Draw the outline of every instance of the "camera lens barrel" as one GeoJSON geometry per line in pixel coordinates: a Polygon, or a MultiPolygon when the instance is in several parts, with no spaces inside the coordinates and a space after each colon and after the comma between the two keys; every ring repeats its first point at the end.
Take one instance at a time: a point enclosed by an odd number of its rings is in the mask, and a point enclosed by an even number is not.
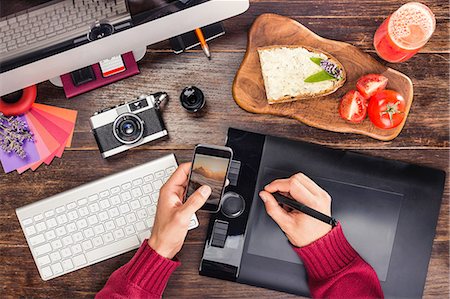
{"type": "Polygon", "coordinates": [[[194,86],[190,86],[185,88],[182,92],[180,96],[180,100],[181,104],[183,107],[185,109],[189,112],[193,113],[197,112],[203,108],[206,102],[203,92],[198,88],[194,86]]]}
{"type": "Polygon", "coordinates": [[[137,115],[130,113],[126,113],[119,115],[114,122],[113,127],[113,134],[117,140],[124,144],[132,144],[137,142],[142,139],[144,131],[144,123],[137,115]]]}

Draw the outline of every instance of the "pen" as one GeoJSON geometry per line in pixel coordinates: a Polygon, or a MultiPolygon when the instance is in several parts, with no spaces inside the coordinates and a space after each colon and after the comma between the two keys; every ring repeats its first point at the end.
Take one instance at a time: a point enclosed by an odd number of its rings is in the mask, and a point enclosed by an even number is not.
{"type": "Polygon", "coordinates": [[[320,212],[305,205],[301,203],[286,197],[278,193],[274,193],[272,194],[278,202],[279,203],[284,204],[290,207],[291,208],[304,213],[316,219],[326,223],[334,227],[337,225],[337,220],[320,212]]]}
{"type": "Polygon", "coordinates": [[[196,32],[197,37],[199,40],[202,48],[205,54],[208,59],[211,59],[211,56],[209,48],[207,43],[204,37],[202,30],[200,28],[196,28],[198,29],[195,29],[195,34],[196,32]]]}

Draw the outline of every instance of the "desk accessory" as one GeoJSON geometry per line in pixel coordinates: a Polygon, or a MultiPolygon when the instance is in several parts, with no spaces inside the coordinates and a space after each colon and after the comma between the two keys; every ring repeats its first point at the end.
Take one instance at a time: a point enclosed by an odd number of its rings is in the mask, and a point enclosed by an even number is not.
{"type": "MultiPolygon", "coordinates": [[[[116,68],[109,69],[113,64],[109,65],[105,60],[102,64],[105,69],[104,73],[99,63],[95,64],[84,69],[81,82],[73,79],[73,75],[70,73],[62,75],[61,79],[66,97],[71,98],[81,94],[106,85],[123,79],[140,73],[139,69],[134,57],[133,52],[129,52],[121,55],[124,64],[123,68],[119,68],[118,72],[116,68]]],[[[117,57],[113,57],[108,61],[114,63],[117,61],[117,57]]],[[[80,70],[74,72],[79,76],[80,70]]]]}
{"type": "Polygon", "coordinates": [[[185,88],[184,88],[180,96],[180,102],[183,108],[187,111],[193,113],[199,112],[205,106],[206,102],[203,92],[197,87],[195,86],[189,86],[185,88]]]}
{"type": "Polygon", "coordinates": [[[337,220],[316,210],[309,207],[299,202],[282,195],[279,193],[274,193],[272,194],[279,204],[282,204],[287,206],[297,211],[299,211],[314,218],[332,226],[333,227],[334,227],[338,224],[337,220]]]}
{"type": "Polygon", "coordinates": [[[229,128],[226,145],[234,151],[234,159],[240,162],[238,180],[225,189],[221,211],[211,216],[199,271],[204,275],[301,295],[309,295],[306,272],[300,259],[279,227],[267,214],[258,192],[275,179],[288,177],[299,172],[305,173],[332,196],[332,215],[338,219],[349,242],[355,249],[376,271],[386,298],[420,298],[423,292],[445,183],[445,171],[369,156],[353,152],[328,148],[323,146],[229,128]],[[228,213],[227,197],[235,199],[229,202],[242,210],[228,213]],[[242,199],[245,204],[236,205],[242,199]]]}
{"type": "MultiPolygon", "coordinates": [[[[149,238],[153,225],[160,189],[177,167],[176,157],[172,154],[127,170],[126,170],[16,209],[17,216],[42,280],[48,280],[116,256],[139,247],[145,239],[149,238]]],[[[188,229],[193,229],[199,226],[197,218],[194,213],[189,223],[188,229]]]]}
{"type": "Polygon", "coordinates": [[[37,89],[36,85],[32,85],[20,91],[1,97],[0,98],[0,113],[6,116],[16,115],[20,115],[28,111],[36,100],[37,93],[37,89]]]}
{"type": "MultiPolygon", "coordinates": [[[[170,39],[170,44],[175,53],[178,54],[196,47],[201,45],[199,38],[195,31],[191,31],[170,39]]],[[[205,43],[208,42],[225,34],[225,31],[222,22],[218,22],[201,28],[201,30],[204,36],[205,43]]]]}
{"type": "Polygon", "coordinates": [[[233,86],[233,96],[238,105],[245,110],[254,113],[270,114],[294,118],[308,125],[322,129],[337,132],[362,134],[379,140],[388,141],[393,139],[399,135],[406,121],[407,117],[403,121],[398,127],[386,130],[377,128],[367,119],[360,124],[348,123],[339,116],[338,108],[341,97],[355,86],[357,79],[364,75],[371,73],[381,74],[389,79],[387,88],[399,92],[406,100],[405,115],[408,116],[413,99],[413,86],[411,80],[405,75],[395,70],[384,66],[367,54],[347,43],[325,39],[315,34],[299,23],[289,18],[273,14],[264,14],[257,18],[249,31],[247,53],[236,75],[233,86]],[[296,45],[312,47],[329,53],[338,59],[343,65],[347,72],[347,80],[344,86],[331,95],[288,104],[270,105],[267,102],[257,48],[272,45],[296,45]]]}
{"type": "Polygon", "coordinates": [[[61,158],[65,148],[71,146],[72,139],[77,115],[76,111],[35,103],[29,111],[19,118],[26,123],[33,135],[34,143],[26,142],[24,148],[26,155],[25,159],[20,159],[11,153],[9,154],[0,151],[0,158],[3,168],[6,173],[16,170],[20,174],[29,169],[35,170],[44,163],[49,165],[55,157],[61,158]]]}
{"type": "Polygon", "coordinates": [[[200,42],[201,47],[203,50],[205,54],[208,59],[211,59],[211,54],[209,48],[209,47],[206,41],[203,33],[201,29],[200,28],[196,28],[195,31],[197,37],[200,42]]]}
{"type": "Polygon", "coordinates": [[[111,108],[107,108],[95,113],[90,119],[91,128],[103,158],[107,158],[130,149],[168,135],[166,128],[160,114],[160,106],[162,102],[168,98],[168,94],[163,92],[159,92],[148,96],[142,94],[138,99],[131,102],[126,102],[111,108]]]}

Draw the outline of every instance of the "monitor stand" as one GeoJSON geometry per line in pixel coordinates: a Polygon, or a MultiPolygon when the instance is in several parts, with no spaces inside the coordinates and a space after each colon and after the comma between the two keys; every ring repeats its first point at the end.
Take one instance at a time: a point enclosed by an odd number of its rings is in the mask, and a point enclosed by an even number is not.
{"type": "MultiPolygon", "coordinates": [[[[133,54],[136,61],[137,62],[141,60],[145,56],[147,49],[148,48],[144,47],[136,50],[133,50],[133,54]]],[[[60,76],[59,76],[49,79],[49,80],[52,84],[58,87],[63,87],[62,81],[60,76]]]]}

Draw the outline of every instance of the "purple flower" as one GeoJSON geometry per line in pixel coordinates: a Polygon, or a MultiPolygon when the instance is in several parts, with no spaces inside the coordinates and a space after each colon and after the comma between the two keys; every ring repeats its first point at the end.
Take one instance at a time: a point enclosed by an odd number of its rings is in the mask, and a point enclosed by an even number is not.
{"type": "Polygon", "coordinates": [[[334,63],[328,60],[321,60],[320,65],[326,72],[338,80],[342,78],[342,70],[334,63]]]}
{"type": "Polygon", "coordinates": [[[34,141],[32,133],[28,127],[25,121],[24,121],[18,117],[7,117],[0,113],[0,149],[7,153],[13,152],[22,158],[26,158],[26,153],[23,148],[24,142],[29,141],[34,141]]]}

